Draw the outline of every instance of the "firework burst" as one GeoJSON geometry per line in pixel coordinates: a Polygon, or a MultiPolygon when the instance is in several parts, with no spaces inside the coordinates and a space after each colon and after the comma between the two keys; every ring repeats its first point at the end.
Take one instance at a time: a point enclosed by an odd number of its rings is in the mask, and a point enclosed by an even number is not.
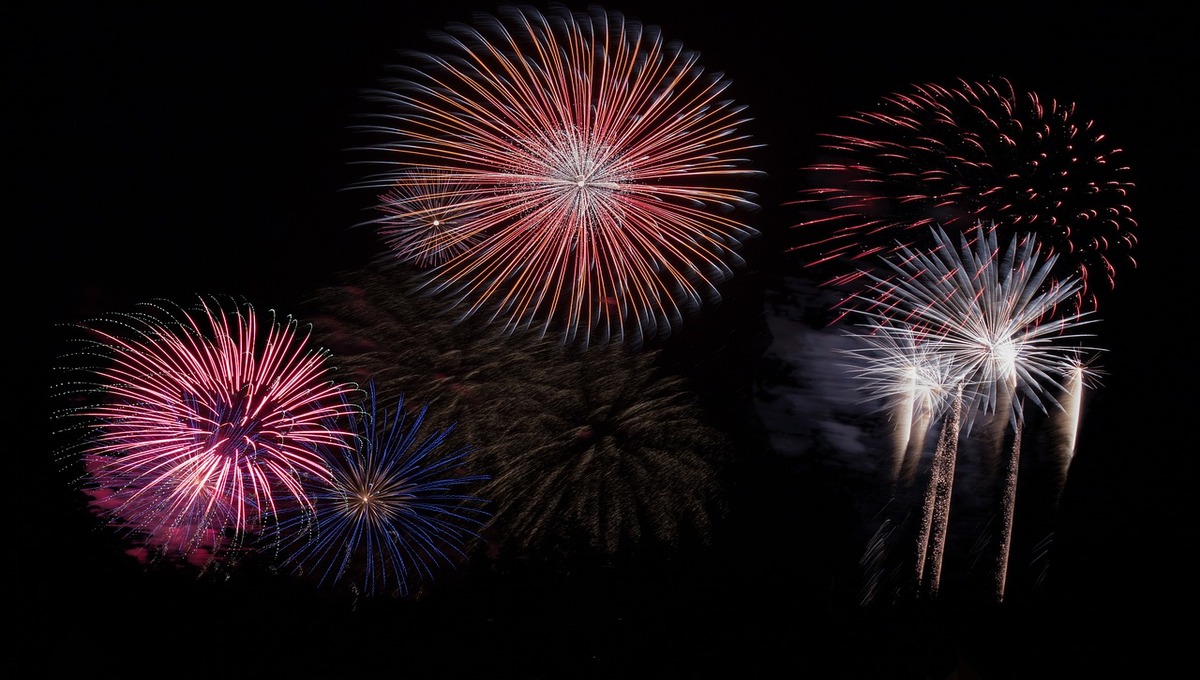
{"type": "Polygon", "coordinates": [[[381,195],[378,209],[385,214],[375,222],[378,233],[387,247],[390,255],[401,262],[411,263],[422,270],[441,264],[481,241],[481,234],[471,226],[482,217],[477,212],[479,204],[469,185],[456,181],[452,175],[442,172],[425,175],[412,171],[397,176],[393,188],[381,195]]]}
{"type": "MultiPolygon", "coordinates": [[[[959,244],[941,228],[932,229],[932,248],[925,252],[902,246],[888,265],[894,276],[871,276],[875,283],[870,294],[859,298],[870,306],[867,316],[876,319],[885,334],[898,322],[948,356],[955,372],[967,388],[968,411],[973,414],[997,412],[1006,401],[1006,391],[1016,390],[1044,410],[1056,401],[1046,393],[1074,370],[1084,353],[1096,349],[1067,343],[1089,336],[1076,331],[1092,321],[1088,312],[1051,316],[1080,289],[1078,280],[1055,281],[1049,277],[1057,257],[1053,252],[1044,256],[1040,242],[1034,237],[1014,237],[1005,249],[998,247],[996,226],[979,225],[959,238],[959,244]]],[[[1011,402],[1013,421],[1021,419],[1021,400],[1011,402]]],[[[970,415],[964,424],[970,429],[970,415]]]]}
{"type": "Polygon", "coordinates": [[[149,303],[134,313],[116,314],[82,325],[84,349],[69,356],[84,362],[88,378],[58,386],[64,397],[84,402],[58,414],[82,420],[82,438],[70,447],[71,461],[82,460],[94,511],[137,540],[142,549],[189,559],[241,545],[247,533],[258,531],[286,505],[311,506],[303,483],[306,478],[328,479],[329,471],[315,448],[348,446],[349,433],[328,426],[353,409],[342,399],[356,388],[325,379],[327,353],[306,349],[307,336],[294,318],[280,323],[272,317],[264,333],[258,315],[249,304],[227,311],[217,299],[201,298],[197,309],[187,310],[169,303],[149,303]]]}
{"type": "Polygon", "coordinates": [[[461,472],[473,447],[467,446],[448,450],[449,428],[427,434],[423,431],[428,405],[411,414],[401,397],[389,423],[387,411],[378,409],[373,386],[369,387],[368,411],[356,420],[359,446],[353,451],[334,450],[330,455],[332,476],[328,484],[320,484],[311,493],[315,511],[299,514],[281,525],[282,548],[289,553],[283,563],[298,574],[312,574],[321,585],[351,584],[353,590],[371,596],[391,592],[403,597],[414,594],[414,588],[433,581],[441,570],[454,569],[467,556],[466,546],[486,517],[485,501],[463,491],[487,478],[461,472]]]}
{"type": "Polygon", "coordinates": [[[658,29],[594,7],[584,14],[555,5],[546,14],[528,7],[504,6],[496,16],[478,15],[475,25],[453,24],[434,36],[441,51],[412,54],[414,64],[372,96],[385,110],[381,124],[363,127],[386,140],[367,148],[386,169],[361,184],[381,193],[385,237],[402,261],[428,249],[413,246],[406,225],[426,222],[433,212],[450,209],[470,218],[457,220],[452,243],[462,247],[435,250],[446,257],[427,270],[427,285],[455,300],[463,316],[482,314],[508,331],[532,327],[565,343],[639,342],[651,335],[665,335],[689,312],[718,296],[717,287],[742,262],[737,250],[758,232],[734,217],[736,212],[757,209],[756,196],[736,184],[759,173],[747,169],[744,155],[756,147],[737,128],[749,121],[726,94],[730,83],[721,73],[706,74],[695,53],[663,40],[658,29]]]}
{"type": "Polygon", "coordinates": [[[724,510],[723,467],[729,456],[727,437],[704,423],[702,408],[679,376],[666,375],[656,367],[657,352],[631,353],[620,347],[594,348],[577,355],[565,351],[563,360],[543,365],[508,382],[490,386],[503,392],[485,392],[472,409],[472,425],[492,434],[480,463],[494,477],[484,490],[497,503],[489,531],[513,555],[599,556],[603,559],[709,543],[716,520],[724,510]]]}
{"type": "Polygon", "coordinates": [[[884,97],[875,108],[845,117],[853,129],[845,134],[828,135],[824,147],[830,159],[805,167],[810,182],[796,203],[806,210],[806,218],[796,226],[806,233],[805,243],[794,248],[807,258],[809,267],[835,266],[841,268],[829,280],[830,285],[847,286],[860,279],[879,257],[897,253],[903,248],[925,249],[930,226],[937,225],[952,231],[967,231],[976,221],[997,222],[1008,236],[1031,235],[1058,256],[1054,278],[1079,280],[1078,290],[1068,301],[1071,311],[1095,310],[1097,292],[1112,288],[1118,266],[1132,261],[1136,225],[1128,199],[1133,187],[1119,149],[1088,120],[1079,118],[1075,105],[1045,100],[1034,92],[1019,93],[1007,79],[986,82],[960,81],[954,88],[929,83],[884,97]]]}

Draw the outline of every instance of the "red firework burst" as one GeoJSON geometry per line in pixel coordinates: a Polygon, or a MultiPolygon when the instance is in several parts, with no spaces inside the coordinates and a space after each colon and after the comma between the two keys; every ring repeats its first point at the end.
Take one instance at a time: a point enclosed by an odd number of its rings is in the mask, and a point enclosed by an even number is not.
{"type": "Polygon", "coordinates": [[[1077,277],[1083,284],[1071,307],[1076,311],[1096,308],[1096,288],[1112,288],[1119,262],[1134,263],[1130,253],[1137,240],[1129,195],[1133,187],[1117,148],[1087,120],[1079,119],[1075,105],[1043,100],[1036,92],[1018,93],[1007,79],[990,82],[959,81],[956,87],[926,84],[882,98],[874,109],[846,116],[853,133],[826,136],[827,159],[804,168],[810,181],[795,204],[805,208],[805,219],[796,226],[805,230],[806,242],[792,249],[806,255],[808,267],[836,267],[827,283],[840,286],[854,283],[884,257],[908,248],[928,246],[931,225],[965,234],[977,224],[996,223],[1007,239],[1018,234],[1033,235],[1058,257],[1056,278],[1077,277]]]}
{"type": "Polygon", "coordinates": [[[216,301],[203,299],[195,311],[149,303],[136,313],[112,315],[84,325],[86,350],[75,356],[101,360],[97,366],[89,365],[86,394],[90,403],[66,412],[86,420],[84,439],[70,451],[81,453],[94,512],[139,540],[138,551],[180,556],[193,562],[237,544],[286,505],[311,506],[301,481],[330,477],[321,448],[346,447],[352,434],[329,428],[329,422],[354,410],[341,398],[356,388],[322,379],[327,355],[307,349],[297,321],[271,322],[264,334],[252,306],[226,313],[216,301]]]}
{"type": "Polygon", "coordinates": [[[530,8],[504,7],[497,16],[479,15],[474,26],[453,24],[437,35],[443,51],[412,55],[418,64],[373,97],[387,109],[383,123],[365,128],[389,139],[369,148],[388,169],[362,185],[382,192],[383,232],[399,259],[409,260],[424,250],[390,236],[442,209],[470,216],[458,222],[455,241],[464,247],[437,251],[447,257],[428,271],[428,287],[456,299],[468,315],[484,312],[510,330],[540,326],[542,334],[558,334],[563,342],[632,341],[667,332],[688,312],[717,296],[717,285],[732,274],[740,244],[758,232],[733,217],[736,210],[757,209],[755,194],[731,185],[753,174],[742,155],[755,148],[736,128],[746,122],[742,109],[725,96],[730,82],[721,74],[705,74],[696,54],[662,40],[659,30],[596,7],[583,14],[555,6],[546,15],[530,8]],[[422,197],[422,202],[394,201],[396,194],[422,197]]]}

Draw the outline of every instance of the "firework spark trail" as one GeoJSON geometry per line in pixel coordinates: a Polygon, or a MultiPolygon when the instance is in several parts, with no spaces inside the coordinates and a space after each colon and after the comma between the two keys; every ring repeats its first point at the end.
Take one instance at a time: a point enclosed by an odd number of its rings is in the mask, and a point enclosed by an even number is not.
{"type": "Polygon", "coordinates": [[[864,605],[874,600],[880,591],[882,578],[883,566],[887,553],[887,547],[894,529],[889,520],[885,518],[868,543],[867,547],[859,561],[859,565],[866,576],[866,581],[860,592],[859,602],[864,605]]]}
{"type": "MultiPolygon", "coordinates": [[[[531,8],[504,7],[497,16],[478,15],[475,27],[454,23],[435,36],[443,52],[411,55],[420,63],[373,97],[388,109],[381,123],[363,130],[393,139],[367,148],[386,169],[361,183],[364,188],[439,196],[439,202],[468,210],[473,218],[462,227],[470,245],[427,271],[429,287],[455,297],[465,316],[484,314],[507,330],[539,327],[542,334],[557,334],[563,342],[641,341],[646,335],[665,334],[706,299],[718,299],[717,287],[742,262],[736,250],[757,231],[731,216],[737,210],[757,210],[756,196],[734,184],[762,173],[746,169],[743,155],[758,147],[736,129],[749,121],[726,94],[730,83],[720,74],[705,75],[696,53],[663,42],[658,30],[595,7],[582,14],[557,6],[545,15],[531,8]],[[428,186],[452,176],[466,188],[433,191],[428,186]]],[[[414,217],[392,201],[386,222],[399,223],[414,217]]]]}
{"type": "Polygon", "coordinates": [[[197,312],[153,303],[134,313],[120,314],[82,324],[84,350],[71,357],[101,364],[84,366],[84,382],[63,384],[57,389],[90,402],[59,414],[84,419],[84,437],[66,452],[83,461],[89,481],[84,487],[99,514],[140,539],[146,547],[187,557],[200,550],[216,553],[229,530],[233,546],[288,504],[310,505],[301,481],[307,477],[326,478],[329,472],[312,447],[346,447],[350,434],[327,425],[352,409],[341,399],[356,388],[325,379],[327,354],[309,349],[296,321],[272,322],[263,334],[253,307],[227,312],[216,299],[201,298],[197,312]]]}
{"type": "Polygon", "coordinates": [[[1001,505],[1001,538],[995,575],[994,591],[998,601],[1003,601],[1006,589],[1008,565],[1011,549],[1016,496],[1022,435],[1022,428],[1018,427],[1015,431],[1008,461],[1001,505]]]}
{"type": "Polygon", "coordinates": [[[922,524],[918,539],[918,556],[915,575],[918,588],[924,588],[930,596],[936,596],[940,587],[942,568],[949,525],[949,513],[953,489],[963,403],[961,386],[952,403],[949,413],[940,433],[932,463],[932,468],[922,512],[922,524]],[[929,566],[928,580],[924,583],[926,562],[929,566]]]}
{"type": "Polygon", "coordinates": [[[412,595],[415,587],[434,581],[442,569],[454,569],[467,555],[466,546],[487,517],[484,500],[463,491],[487,480],[486,476],[460,473],[474,449],[470,446],[446,450],[453,426],[427,434],[423,431],[428,405],[410,415],[401,397],[389,422],[387,410],[378,408],[373,384],[368,387],[367,411],[354,420],[354,430],[360,434],[355,451],[328,451],[332,474],[327,483],[315,486],[311,493],[314,504],[313,513],[301,512],[281,524],[277,539],[287,554],[283,564],[299,574],[313,573],[321,586],[349,583],[352,589],[371,597],[391,591],[402,597],[412,595]]]}
{"type": "Polygon", "coordinates": [[[893,451],[892,462],[889,468],[889,480],[894,484],[903,478],[911,463],[910,454],[915,448],[918,452],[923,447],[924,437],[924,427],[928,427],[928,418],[915,416],[915,409],[916,395],[905,397],[897,397],[893,412],[898,416],[894,421],[893,451]],[[914,429],[918,433],[915,442],[913,436],[914,429]]]}
{"type": "Polygon", "coordinates": [[[1060,419],[1062,430],[1067,436],[1060,450],[1063,467],[1067,466],[1074,454],[1082,404],[1085,374],[1086,368],[1081,364],[1072,370],[1065,384],[1060,402],[1063,406],[1063,413],[1060,419]]]}
{"type": "Polygon", "coordinates": [[[929,83],[887,95],[871,110],[847,115],[847,133],[826,135],[830,159],[804,168],[811,182],[794,204],[806,209],[808,217],[795,226],[811,236],[792,250],[805,254],[808,268],[837,267],[826,284],[855,291],[864,275],[880,258],[895,256],[902,248],[925,249],[930,225],[952,231],[968,231],[977,222],[997,222],[1008,236],[1033,236],[1059,256],[1054,279],[1077,278],[1080,287],[1068,301],[1069,312],[1095,310],[1097,291],[1113,287],[1118,264],[1133,264],[1136,225],[1129,199],[1134,186],[1128,179],[1130,169],[1119,162],[1123,151],[1076,113],[1076,106],[1017,91],[1006,78],[983,82],[960,81],[952,87],[929,83]]]}

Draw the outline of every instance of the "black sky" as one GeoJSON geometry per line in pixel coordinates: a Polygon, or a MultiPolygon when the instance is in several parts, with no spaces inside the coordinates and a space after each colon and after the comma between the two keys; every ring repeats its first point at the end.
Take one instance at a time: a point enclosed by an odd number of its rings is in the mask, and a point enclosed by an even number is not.
{"type": "Polygon", "coordinates": [[[248,11],[233,4],[49,3],[7,18],[5,126],[10,172],[7,206],[11,294],[22,310],[10,322],[31,345],[8,355],[27,376],[14,380],[20,436],[8,451],[18,475],[8,498],[10,631],[9,677],[32,677],[31,667],[109,676],[114,669],[140,674],[259,675],[327,668],[346,678],[364,669],[520,678],[620,678],[679,669],[679,677],[758,676],[773,668],[798,677],[947,678],[957,662],[983,678],[1116,677],[1172,659],[1184,640],[1167,618],[1194,616],[1193,581],[1183,566],[1194,542],[1192,507],[1196,402],[1192,278],[1198,245],[1195,225],[1194,36],[1184,10],[1118,2],[896,3],[882,9],[867,3],[729,3],[720,7],[645,0],[605,6],[662,28],[732,80],[730,94],[749,108],[749,132],[762,142],[759,231],[721,306],[694,320],[669,346],[715,410],[744,412],[756,355],[769,343],[762,314],[763,295],[796,265],[782,253],[797,236],[785,205],[800,187],[799,169],[817,155],[818,136],[840,116],[913,83],[1008,77],[1018,88],[1074,103],[1122,148],[1136,184],[1137,267],[1123,270],[1100,315],[1105,376],[1091,402],[1069,488],[1060,579],[1019,607],[860,611],[850,601],[838,570],[857,559],[854,543],[839,536],[845,491],[810,480],[790,488],[765,475],[744,480],[747,496],[776,512],[749,523],[737,547],[695,563],[631,572],[484,575],[420,606],[368,606],[350,612],[339,603],[295,594],[271,580],[186,587],[142,575],[106,538],[87,531],[86,509],[53,471],[44,404],[56,347],[52,325],[131,306],[154,296],[183,300],[196,293],[231,293],[285,312],[314,287],[375,256],[373,235],[349,227],[364,217],[370,196],[341,190],[359,174],[344,150],[356,141],[347,129],[366,108],[360,96],[406,48],[428,49],[424,32],[496,7],[489,3],[349,1],[248,11]],[[786,488],[809,496],[762,500],[786,488]]]}

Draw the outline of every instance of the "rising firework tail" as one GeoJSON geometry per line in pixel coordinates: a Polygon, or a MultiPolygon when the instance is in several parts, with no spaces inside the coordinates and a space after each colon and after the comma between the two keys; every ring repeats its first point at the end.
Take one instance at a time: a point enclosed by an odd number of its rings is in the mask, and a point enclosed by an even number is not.
{"type": "Polygon", "coordinates": [[[850,330],[846,333],[855,344],[838,352],[846,358],[845,367],[863,393],[864,402],[885,402],[893,433],[893,446],[888,480],[894,484],[911,480],[923,452],[928,432],[950,406],[960,381],[951,355],[940,350],[937,342],[929,342],[927,336],[908,325],[882,318],[850,330]]]}
{"type": "Polygon", "coordinates": [[[1090,392],[1100,386],[1104,370],[1097,365],[1100,354],[1096,353],[1079,359],[1062,382],[1058,402],[1063,408],[1052,418],[1050,425],[1054,429],[1049,441],[1054,454],[1054,494],[1056,506],[1076,452],[1076,446],[1083,415],[1084,404],[1090,392]]]}
{"type": "Polygon", "coordinates": [[[739,219],[738,213],[757,210],[756,195],[740,185],[762,174],[749,168],[748,154],[758,147],[739,128],[750,121],[727,94],[731,82],[720,73],[706,73],[696,53],[664,41],[658,29],[597,7],[577,13],[556,5],[546,12],[506,5],[495,15],[478,14],[473,24],[453,24],[433,34],[436,49],[410,54],[399,75],[368,95],[380,122],[360,127],[378,140],[363,147],[364,162],[382,168],[357,185],[379,195],[379,232],[397,260],[425,265],[425,286],[452,297],[462,316],[479,316],[509,332],[532,330],[566,344],[640,343],[649,336],[664,336],[707,301],[719,299],[718,288],[741,263],[740,246],[759,232],[739,219]],[[450,216],[451,231],[429,225],[440,213],[450,216]]]}

